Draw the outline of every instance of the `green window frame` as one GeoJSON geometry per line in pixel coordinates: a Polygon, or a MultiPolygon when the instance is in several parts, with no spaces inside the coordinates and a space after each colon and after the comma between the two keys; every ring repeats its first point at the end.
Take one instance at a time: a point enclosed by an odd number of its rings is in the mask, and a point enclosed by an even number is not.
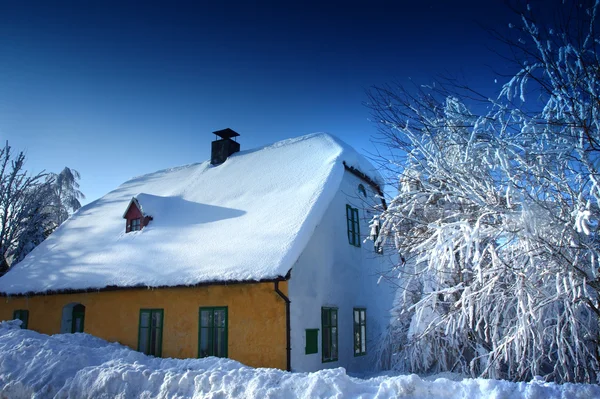
{"type": "Polygon", "coordinates": [[[314,354],[318,353],[318,335],[319,329],[306,329],[306,340],[305,353],[306,355],[310,354],[314,354]]]}
{"type": "Polygon", "coordinates": [[[138,337],[138,351],[150,356],[161,357],[162,353],[162,341],[163,333],[164,313],[164,309],[140,309],[138,337]]]}
{"type": "Polygon", "coordinates": [[[354,327],[353,331],[354,339],[354,357],[366,355],[367,351],[366,346],[366,308],[353,308],[353,323],[354,327]]]}
{"type": "Polygon", "coordinates": [[[338,308],[332,307],[322,307],[322,363],[337,361],[338,359],[338,308]]]}
{"type": "Polygon", "coordinates": [[[360,247],[360,229],[358,209],[354,208],[347,204],[346,206],[347,226],[348,240],[350,244],[356,247],[360,247]]]}
{"type": "Polygon", "coordinates": [[[18,319],[22,321],[21,328],[22,329],[27,329],[28,327],[28,323],[29,311],[27,310],[20,309],[18,310],[14,310],[13,315],[13,319],[18,319]]]}
{"type": "Polygon", "coordinates": [[[72,320],[71,333],[84,333],[85,310],[85,306],[81,304],[78,304],[73,307],[72,314],[72,320]]]}
{"type": "Polygon", "coordinates": [[[220,357],[228,357],[228,307],[200,307],[199,312],[198,354],[199,358],[211,356],[220,357]]]}

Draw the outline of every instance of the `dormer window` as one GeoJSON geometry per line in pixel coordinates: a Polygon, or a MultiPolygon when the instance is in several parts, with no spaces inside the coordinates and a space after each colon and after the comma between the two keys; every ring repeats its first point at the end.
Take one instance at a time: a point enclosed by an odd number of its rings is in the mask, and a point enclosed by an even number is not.
{"type": "Polygon", "coordinates": [[[131,219],[130,231],[137,231],[141,230],[141,218],[131,219]]]}
{"type": "Polygon", "coordinates": [[[126,219],[126,228],[125,232],[127,233],[141,230],[148,225],[149,221],[153,219],[151,215],[146,215],[143,211],[142,207],[137,198],[133,197],[128,206],[123,216],[124,219],[126,219]]]}

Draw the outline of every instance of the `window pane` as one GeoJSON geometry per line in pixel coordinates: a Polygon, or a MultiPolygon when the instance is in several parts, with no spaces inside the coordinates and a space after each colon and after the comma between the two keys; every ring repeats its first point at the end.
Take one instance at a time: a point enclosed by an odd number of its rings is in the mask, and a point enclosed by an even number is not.
{"type": "Polygon", "coordinates": [[[354,322],[358,324],[360,321],[360,312],[358,310],[354,310],[354,322]]]}
{"type": "Polygon", "coordinates": [[[331,316],[331,326],[337,326],[337,310],[333,309],[330,310],[331,316]]]}
{"type": "Polygon", "coordinates": [[[201,310],[201,326],[204,327],[212,327],[213,325],[213,311],[211,310],[201,310]]]}
{"type": "Polygon", "coordinates": [[[130,223],[130,227],[131,231],[139,231],[140,229],[141,220],[138,218],[136,219],[132,219],[130,223]]]}
{"type": "Polygon", "coordinates": [[[226,324],[226,314],[225,309],[216,309],[214,312],[214,326],[216,327],[225,328],[226,324]]]}
{"type": "Polygon", "coordinates": [[[361,327],[361,340],[360,344],[361,352],[364,353],[366,352],[366,326],[364,325],[362,326],[361,327]]]}
{"type": "Polygon", "coordinates": [[[322,309],[322,323],[323,327],[329,326],[330,325],[329,316],[329,309],[322,309]]]}
{"type": "Polygon", "coordinates": [[[331,359],[337,359],[338,355],[337,340],[337,328],[332,326],[331,331],[331,336],[332,334],[331,343],[331,359]]]}
{"type": "Polygon", "coordinates": [[[158,341],[157,338],[157,334],[158,330],[155,328],[151,328],[150,331],[150,350],[148,354],[155,355],[156,355],[156,349],[158,341]]]}
{"type": "Polygon", "coordinates": [[[200,342],[199,355],[200,357],[204,357],[211,356],[212,352],[210,346],[210,341],[209,336],[210,330],[207,328],[201,328],[200,331],[200,342]]]}
{"type": "Polygon", "coordinates": [[[149,333],[148,328],[140,328],[139,335],[139,350],[144,353],[148,355],[148,331],[149,333]]]}
{"type": "Polygon", "coordinates": [[[326,361],[327,360],[331,359],[331,332],[329,327],[325,328],[323,328],[323,349],[322,347],[323,353],[323,357],[326,361]]]}
{"type": "Polygon", "coordinates": [[[155,356],[160,356],[161,354],[162,329],[158,328],[153,328],[152,330],[151,337],[152,343],[151,354],[155,356]]]}
{"type": "Polygon", "coordinates": [[[152,327],[155,328],[160,328],[161,326],[161,321],[162,313],[157,311],[153,311],[155,312],[152,312],[152,318],[151,316],[152,322],[152,327]]]}
{"type": "Polygon", "coordinates": [[[361,323],[364,324],[366,323],[366,311],[364,310],[362,310],[360,311],[361,315],[361,323]]]}
{"type": "Polygon", "coordinates": [[[150,326],[150,312],[148,311],[142,311],[140,315],[140,327],[142,328],[146,328],[150,326]]]}
{"type": "Polygon", "coordinates": [[[152,311],[150,320],[151,324],[150,335],[150,354],[157,356],[161,355],[162,329],[162,312],[158,311],[152,311]]]}
{"type": "Polygon", "coordinates": [[[227,357],[227,341],[226,330],[223,328],[216,328],[215,331],[215,356],[222,357],[227,357]]]}

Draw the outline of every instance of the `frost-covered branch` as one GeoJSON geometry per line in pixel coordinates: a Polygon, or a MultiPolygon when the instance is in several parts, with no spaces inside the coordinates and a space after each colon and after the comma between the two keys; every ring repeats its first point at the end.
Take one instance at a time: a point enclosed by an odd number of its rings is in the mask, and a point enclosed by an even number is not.
{"type": "Polygon", "coordinates": [[[539,374],[556,381],[599,381],[599,302],[600,278],[598,274],[600,198],[600,83],[597,24],[598,2],[563,13],[562,30],[543,29],[528,11],[520,16],[521,28],[512,27],[516,38],[504,37],[519,69],[503,87],[499,97],[489,101],[487,114],[475,115],[468,106],[476,96],[462,86],[435,85],[411,90],[399,87],[373,88],[368,99],[381,136],[392,155],[388,172],[399,191],[379,218],[382,240],[393,242],[405,261],[389,270],[400,280],[392,333],[396,349],[393,359],[395,367],[412,372],[456,371],[478,376],[524,380],[539,374]]]}
{"type": "Polygon", "coordinates": [[[25,156],[22,152],[13,157],[12,148],[7,144],[0,149],[0,274],[6,273],[11,263],[17,262],[36,245],[46,237],[44,229],[48,218],[47,208],[52,197],[50,188],[52,183],[47,174],[41,173],[34,175],[29,175],[24,169],[25,156]]]}

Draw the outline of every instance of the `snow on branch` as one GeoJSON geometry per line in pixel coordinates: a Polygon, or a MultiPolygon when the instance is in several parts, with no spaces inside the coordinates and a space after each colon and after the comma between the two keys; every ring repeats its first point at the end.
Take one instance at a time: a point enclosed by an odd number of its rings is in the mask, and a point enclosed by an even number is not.
{"type": "Polygon", "coordinates": [[[394,343],[393,365],[400,370],[415,372],[457,371],[475,376],[526,380],[538,375],[557,381],[597,382],[599,377],[599,279],[600,135],[600,38],[596,20],[598,1],[570,16],[575,20],[561,33],[540,28],[530,16],[521,20],[520,40],[505,41],[518,50],[520,69],[503,87],[499,97],[488,102],[488,112],[478,115],[470,111],[470,98],[461,87],[438,85],[410,90],[400,87],[373,88],[368,102],[379,125],[380,141],[388,145],[392,158],[388,164],[399,166],[389,175],[398,191],[378,220],[386,241],[395,243],[404,260],[389,271],[400,278],[391,336],[394,343]],[[525,99],[535,100],[525,108],[525,99]]]}

